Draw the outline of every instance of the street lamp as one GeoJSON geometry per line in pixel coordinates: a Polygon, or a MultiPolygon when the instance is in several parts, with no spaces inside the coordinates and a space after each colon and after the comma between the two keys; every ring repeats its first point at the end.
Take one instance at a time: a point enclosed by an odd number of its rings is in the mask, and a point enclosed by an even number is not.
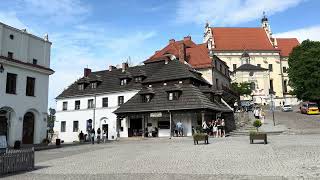
{"type": "MultiPolygon", "coordinates": [[[[273,95],[276,93],[272,90],[274,89],[271,89],[271,85],[270,83],[269,93],[270,97],[270,101],[271,107],[270,105],[271,109],[273,118],[273,123],[275,127],[275,123],[274,108],[275,108],[273,100],[273,95]]],[[[269,84],[270,82],[270,71],[269,73],[269,84]]]]}
{"type": "Polygon", "coordinates": [[[3,73],[4,69],[3,65],[0,63],[0,73],[3,73]]]}

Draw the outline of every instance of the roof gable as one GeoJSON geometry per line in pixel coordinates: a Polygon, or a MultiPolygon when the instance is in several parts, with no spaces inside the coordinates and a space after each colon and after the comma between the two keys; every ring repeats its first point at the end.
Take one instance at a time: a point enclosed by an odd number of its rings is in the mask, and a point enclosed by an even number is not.
{"type": "Polygon", "coordinates": [[[299,45],[300,44],[298,40],[295,38],[276,38],[278,47],[281,51],[280,50],[280,55],[284,57],[288,57],[291,52],[292,52],[293,48],[299,45]]]}

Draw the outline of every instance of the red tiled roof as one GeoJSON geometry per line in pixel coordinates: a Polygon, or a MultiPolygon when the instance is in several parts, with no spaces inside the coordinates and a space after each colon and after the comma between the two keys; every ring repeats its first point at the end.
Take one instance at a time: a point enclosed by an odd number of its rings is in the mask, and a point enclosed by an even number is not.
{"type": "Polygon", "coordinates": [[[215,28],[211,28],[215,45],[215,50],[270,50],[277,50],[272,45],[264,29],[262,28],[241,28],[243,27],[235,28],[213,27],[215,28]]]}
{"type": "Polygon", "coordinates": [[[288,57],[291,52],[292,51],[294,47],[298,46],[300,44],[298,40],[295,38],[276,38],[278,47],[279,50],[280,48],[280,55],[284,57],[288,57]]]}

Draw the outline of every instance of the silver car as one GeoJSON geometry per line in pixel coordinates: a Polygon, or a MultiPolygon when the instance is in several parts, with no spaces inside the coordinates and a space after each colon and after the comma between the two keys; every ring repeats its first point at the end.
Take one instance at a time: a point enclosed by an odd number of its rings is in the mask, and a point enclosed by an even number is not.
{"type": "Polygon", "coordinates": [[[282,111],[285,112],[293,111],[292,106],[290,105],[285,105],[283,106],[282,107],[282,111]]]}

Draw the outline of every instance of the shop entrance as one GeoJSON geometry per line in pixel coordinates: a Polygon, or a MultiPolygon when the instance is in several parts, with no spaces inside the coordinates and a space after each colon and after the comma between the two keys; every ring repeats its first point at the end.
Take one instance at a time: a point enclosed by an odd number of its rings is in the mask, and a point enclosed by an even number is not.
{"type": "Polygon", "coordinates": [[[142,118],[139,118],[135,119],[130,119],[130,128],[128,128],[128,135],[129,137],[142,136],[143,131],[142,126],[142,118]]]}
{"type": "Polygon", "coordinates": [[[8,120],[6,116],[7,116],[7,111],[3,110],[0,110],[0,136],[6,136],[7,141],[8,139],[7,140],[8,133],[8,120]]]}
{"type": "Polygon", "coordinates": [[[106,137],[108,140],[108,124],[103,124],[102,127],[102,131],[105,132],[106,132],[106,137]]]}
{"type": "Polygon", "coordinates": [[[25,144],[33,144],[34,136],[34,124],[35,118],[33,113],[29,112],[25,114],[23,122],[23,132],[22,143],[25,144]]]}

